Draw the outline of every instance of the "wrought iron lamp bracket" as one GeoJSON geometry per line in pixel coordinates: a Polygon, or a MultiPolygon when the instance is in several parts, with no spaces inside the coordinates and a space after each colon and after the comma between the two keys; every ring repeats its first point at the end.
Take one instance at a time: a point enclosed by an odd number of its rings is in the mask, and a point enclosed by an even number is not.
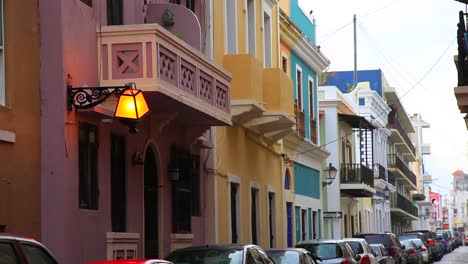
{"type": "Polygon", "coordinates": [[[87,109],[93,107],[102,103],[107,100],[110,96],[114,94],[118,99],[124,91],[132,88],[133,83],[129,83],[123,86],[114,86],[92,87],[72,87],[71,85],[67,85],[68,101],[68,110],[72,111],[73,106],[76,109],[87,109]]]}

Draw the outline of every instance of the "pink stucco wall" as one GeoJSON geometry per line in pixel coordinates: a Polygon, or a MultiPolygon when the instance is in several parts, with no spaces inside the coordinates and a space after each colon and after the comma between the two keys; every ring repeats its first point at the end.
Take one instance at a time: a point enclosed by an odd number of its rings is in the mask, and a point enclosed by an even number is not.
{"type": "MultiPolygon", "coordinates": [[[[160,215],[163,224],[163,255],[167,254],[170,248],[171,218],[171,193],[170,183],[166,175],[170,146],[175,142],[189,148],[188,143],[181,140],[191,128],[172,123],[163,129],[161,134],[153,128],[151,115],[141,125],[141,133],[134,135],[130,135],[127,128],[117,121],[111,123],[101,122],[99,116],[68,112],[66,106],[66,79],[69,74],[72,78],[71,82],[73,86],[98,86],[98,68],[96,30],[99,30],[99,20],[105,25],[105,1],[93,1],[93,9],[79,1],[71,0],[40,1],[41,37],[41,93],[42,107],[41,132],[43,136],[41,140],[42,208],[42,241],[54,252],[60,263],[74,264],[106,258],[106,249],[105,234],[111,231],[110,202],[110,133],[125,135],[127,142],[127,231],[141,234],[139,248],[141,257],[143,249],[144,218],[143,213],[143,166],[134,166],[131,162],[131,155],[137,151],[143,153],[149,142],[153,142],[158,150],[160,176],[163,193],[163,198],[164,214],[160,215]],[[97,125],[99,137],[99,210],[80,210],[78,206],[78,123],[84,121],[97,125]]],[[[125,0],[124,20],[126,24],[142,23],[143,0],[125,0]]],[[[195,236],[194,243],[201,244],[205,242],[204,211],[201,217],[193,218],[192,229],[195,236]]],[[[204,185],[204,178],[202,174],[200,185],[204,185]]],[[[206,160],[203,155],[200,160],[206,160]]]]}

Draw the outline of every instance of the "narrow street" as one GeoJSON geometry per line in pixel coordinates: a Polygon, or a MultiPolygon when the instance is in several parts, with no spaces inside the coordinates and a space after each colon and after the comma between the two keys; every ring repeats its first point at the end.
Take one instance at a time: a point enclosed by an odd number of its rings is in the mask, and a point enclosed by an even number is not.
{"type": "Polygon", "coordinates": [[[433,263],[442,264],[456,264],[467,263],[468,253],[468,246],[460,246],[452,252],[446,255],[439,261],[433,263]]]}

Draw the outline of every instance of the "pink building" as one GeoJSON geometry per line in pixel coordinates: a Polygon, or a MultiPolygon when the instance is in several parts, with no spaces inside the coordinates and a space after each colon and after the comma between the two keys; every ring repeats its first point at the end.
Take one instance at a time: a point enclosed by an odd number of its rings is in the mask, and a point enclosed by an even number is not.
{"type": "Polygon", "coordinates": [[[63,0],[59,1],[40,1],[41,63],[41,184],[40,215],[33,222],[40,222],[41,230],[40,240],[55,253],[60,263],[72,264],[109,258],[144,257],[162,257],[175,248],[214,241],[211,223],[213,208],[205,202],[204,194],[212,187],[211,126],[231,125],[230,102],[230,73],[212,62],[203,54],[205,50],[204,27],[208,14],[204,14],[202,1],[181,1],[180,5],[163,3],[151,4],[146,0],[95,1],[89,0],[63,0]],[[139,125],[139,133],[131,134],[126,125],[112,118],[117,98],[112,95],[103,103],[91,108],[78,110],[69,104],[80,99],[68,97],[67,83],[75,87],[121,86],[132,81],[143,91],[151,112],[139,125]]]}

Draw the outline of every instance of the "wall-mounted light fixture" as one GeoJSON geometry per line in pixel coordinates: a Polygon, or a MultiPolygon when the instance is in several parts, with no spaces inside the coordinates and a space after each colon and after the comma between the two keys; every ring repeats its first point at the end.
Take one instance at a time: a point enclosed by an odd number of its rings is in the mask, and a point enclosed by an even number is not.
{"type": "Polygon", "coordinates": [[[332,167],[332,163],[328,163],[330,164],[324,169],[324,171],[326,178],[326,182],[322,182],[322,187],[324,187],[331,184],[334,180],[336,176],[337,172],[337,170],[333,165],[332,167]]]}
{"type": "Polygon", "coordinates": [[[123,86],[86,87],[72,87],[71,85],[67,85],[68,99],[68,110],[72,111],[73,107],[76,109],[86,109],[91,108],[104,102],[113,94],[119,99],[114,114],[114,118],[117,118],[130,127],[130,132],[135,133],[139,132],[137,125],[150,112],[142,91],[137,89],[135,83],[128,83],[123,86]]]}
{"type": "Polygon", "coordinates": [[[390,196],[390,190],[387,184],[384,190],[384,195],[387,200],[390,196]]]}

